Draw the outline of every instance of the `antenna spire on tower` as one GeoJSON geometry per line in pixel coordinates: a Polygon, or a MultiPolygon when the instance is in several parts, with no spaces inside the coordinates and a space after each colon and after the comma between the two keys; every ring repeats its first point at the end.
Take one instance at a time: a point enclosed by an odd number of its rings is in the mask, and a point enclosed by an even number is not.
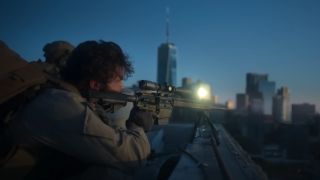
{"type": "Polygon", "coordinates": [[[170,11],[169,7],[166,7],[166,39],[168,44],[169,42],[169,33],[170,35],[169,26],[169,11],[170,11]]]}

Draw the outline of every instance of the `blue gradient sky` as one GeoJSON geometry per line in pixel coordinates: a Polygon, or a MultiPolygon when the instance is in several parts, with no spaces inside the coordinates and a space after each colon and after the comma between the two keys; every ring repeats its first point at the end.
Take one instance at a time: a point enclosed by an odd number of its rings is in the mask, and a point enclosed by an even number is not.
{"type": "Polygon", "coordinates": [[[4,41],[26,59],[33,60],[43,57],[42,47],[48,42],[56,40],[66,40],[75,45],[86,40],[97,40],[101,39],[115,41],[128,53],[134,63],[136,73],[125,82],[128,86],[140,79],[156,80],[157,47],[166,40],[165,33],[165,12],[166,6],[170,6],[170,40],[175,43],[178,48],[178,60],[177,65],[179,86],[183,77],[190,77],[196,80],[200,79],[210,83],[220,102],[230,99],[234,100],[236,93],[245,91],[245,76],[246,72],[265,73],[269,74],[269,79],[276,82],[276,87],[288,86],[291,92],[291,103],[307,102],[316,104],[319,112],[320,100],[320,1],[316,0],[216,0],[190,1],[180,0],[172,1],[164,0],[160,1],[152,0],[123,0],[87,1],[57,0],[53,1],[43,0],[1,0],[0,5],[0,39],[4,41]]]}

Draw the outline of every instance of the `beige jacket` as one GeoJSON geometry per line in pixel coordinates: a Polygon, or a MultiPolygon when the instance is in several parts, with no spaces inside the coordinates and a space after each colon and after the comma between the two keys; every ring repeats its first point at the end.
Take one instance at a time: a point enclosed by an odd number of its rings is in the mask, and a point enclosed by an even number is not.
{"type": "Polygon", "coordinates": [[[129,174],[133,173],[136,169],[140,167],[145,163],[146,159],[150,152],[150,146],[146,135],[142,127],[134,126],[129,129],[113,128],[102,121],[90,108],[87,104],[86,100],[77,93],[58,89],[47,89],[26,106],[24,110],[20,113],[21,126],[20,137],[29,138],[84,161],[96,165],[115,168],[129,174]]]}

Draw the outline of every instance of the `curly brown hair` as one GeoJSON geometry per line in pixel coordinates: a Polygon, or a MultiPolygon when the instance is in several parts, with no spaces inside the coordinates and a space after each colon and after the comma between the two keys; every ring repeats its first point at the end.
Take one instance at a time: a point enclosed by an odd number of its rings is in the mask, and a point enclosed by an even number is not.
{"type": "Polygon", "coordinates": [[[86,41],[78,45],[73,51],[62,74],[65,81],[69,82],[74,85],[79,86],[84,84],[88,85],[88,80],[95,80],[101,83],[107,83],[117,75],[119,67],[124,70],[124,77],[122,78],[127,78],[133,74],[134,70],[131,63],[128,59],[128,55],[124,54],[120,46],[113,42],[108,42],[102,40],[98,41],[86,41]]]}

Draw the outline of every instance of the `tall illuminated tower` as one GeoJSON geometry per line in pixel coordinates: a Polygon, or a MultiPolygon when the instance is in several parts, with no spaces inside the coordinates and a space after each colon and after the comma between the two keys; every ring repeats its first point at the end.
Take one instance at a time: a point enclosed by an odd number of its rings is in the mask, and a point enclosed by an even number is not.
{"type": "Polygon", "coordinates": [[[165,83],[176,86],[177,78],[177,49],[175,45],[169,41],[169,18],[168,13],[169,15],[169,10],[167,7],[166,27],[166,42],[161,44],[158,48],[158,54],[157,75],[157,82],[160,84],[165,84],[165,83]]]}

